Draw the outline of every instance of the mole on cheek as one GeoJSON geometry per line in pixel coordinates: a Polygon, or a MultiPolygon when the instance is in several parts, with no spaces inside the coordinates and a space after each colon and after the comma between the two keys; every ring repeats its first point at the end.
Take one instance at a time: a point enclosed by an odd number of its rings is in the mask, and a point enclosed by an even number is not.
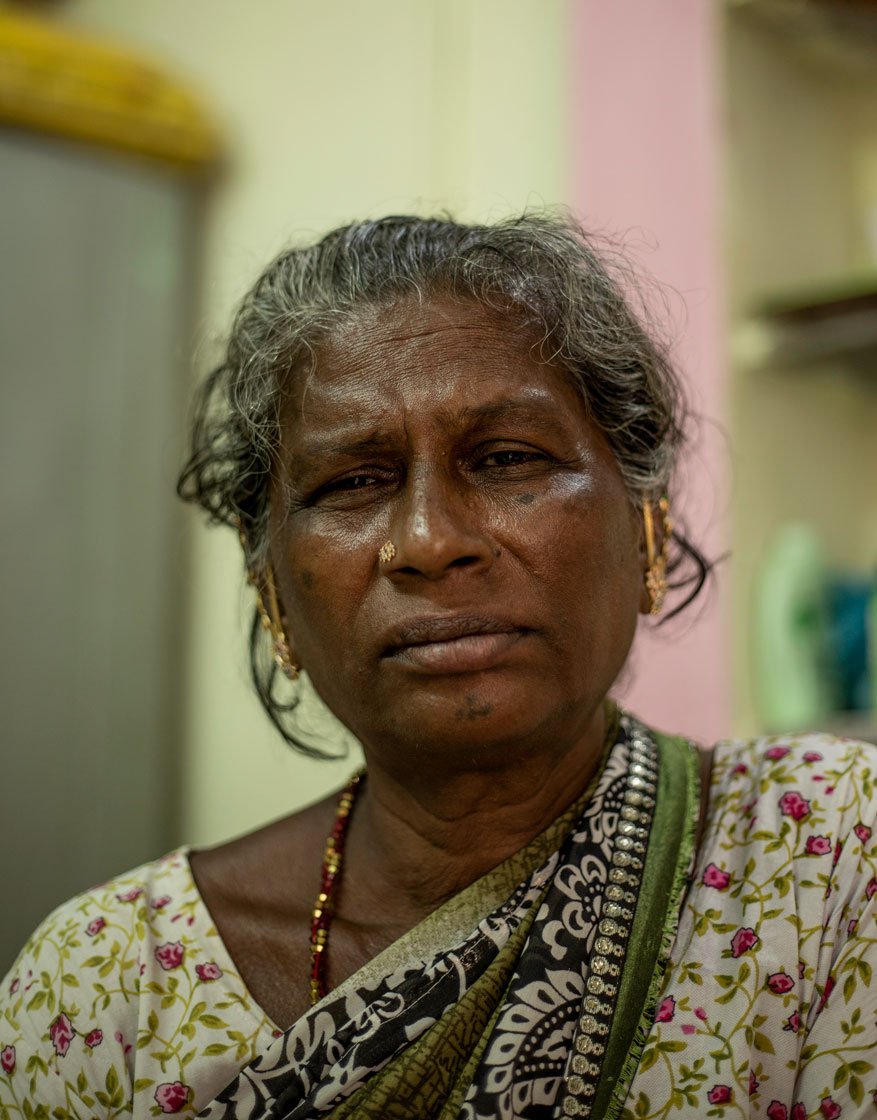
{"type": "Polygon", "coordinates": [[[314,573],[310,570],[306,569],[302,569],[299,575],[300,583],[304,588],[309,590],[313,588],[315,581],[314,573]]]}
{"type": "Polygon", "coordinates": [[[520,504],[525,505],[531,504],[535,499],[535,494],[531,493],[522,493],[516,497],[516,501],[520,504]]]}

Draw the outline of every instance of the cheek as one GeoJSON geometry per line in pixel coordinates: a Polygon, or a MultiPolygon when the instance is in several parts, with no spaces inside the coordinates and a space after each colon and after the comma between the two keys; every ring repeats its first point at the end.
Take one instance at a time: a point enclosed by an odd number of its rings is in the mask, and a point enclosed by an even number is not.
{"type": "Polygon", "coordinates": [[[289,534],[276,558],[280,568],[278,579],[292,645],[305,669],[333,660],[343,659],[353,651],[356,618],[372,575],[372,568],[362,549],[339,549],[337,541],[312,534],[289,534]]]}
{"type": "MultiPolygon", "coordinates": [[[[566,586],[569,603],[578,602],[593,616],[603,619],[615,615],[626,620],[628,614],[635,619],[639,607],[641,576],[637,533],[633,514],[625,492],[620,495],[612,494],[610,500],[601,500],[590,489],[584,493],[571,493],[553,508],[537,532],[544,543],[539,564],[546,573],[550,571],[552,584],[566,586]]],[[[538,511],[538,503],[531,510],[538,511]]]]}

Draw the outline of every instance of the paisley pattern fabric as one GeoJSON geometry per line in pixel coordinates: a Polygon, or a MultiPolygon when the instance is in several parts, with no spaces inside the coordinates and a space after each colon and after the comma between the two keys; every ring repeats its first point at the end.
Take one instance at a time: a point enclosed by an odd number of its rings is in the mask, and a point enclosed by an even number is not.
{"type": "Polygon", "coordinates": [[[337,999],[330,998],[277,1039],[202,1115],[213,1120],[270,1116],[292,1120],[313,1116],[390,1116],[426,1118],[458,1114],[469,1119],[548,1116],[557,1101],[585,995],[586,965],[592,947],[611,870],[612,843],[618,828],[628,777],[631,736],[647,733],[625,716],[596,784],[578,807],[578,818],[551,854],[499,909],[487,916],[465,940],[423,965],[417,962],[337,999]]]}
{"type": "MultiPolygon", "coordinates": [[[[184,851],[133,872],[64,905],[40,927],[0,988],[0,1116],[7,1117],[213,1116],[340,1116],[350,1075],[375,1067],[366,1084],[377,1082],[396,1052],[415,1051],[436,1025],[433,998],[462,1012],[483,1045],[459,1064],[455,1095],[441,1116],[498,1116],[500,1098],[506,1115],[550,1116],[561,1106],[558,1081],[568,1070],[574,1017],[581,1005],[582,975],[564,954],[592,943],[600,876],[599,844],[609,830],[624,756],[613,750],[589,809],[595,857],[568,871],[569,846],[584,830],[578,823],[530,875],[465,938],[423,962],[328,999],[283,1037],[260,1010],[241,981],[194,886],[184,851]],[[520,965],[519,941],[531,943],[538,963],[531,977],[521,964],[514,1015],[496,993],[507,992],[520,965]],[[478,1008],[499,1006],[495,1017],[476,1023],[478,1008]],[[517,1087],[514,1099],[505,1097],[511,1070],[517,1087]],[[268,1106],[274,1085],[281,1099],[268,1106]]],[[[604,1114],[629,1120],[686,1117],[766,1117],[770,1120],[844,1120],[874,1116],[877,1103],[877,748],[822,735],[719,744],[715,751],[709,819],[638,1065],[604,1114]]]]}

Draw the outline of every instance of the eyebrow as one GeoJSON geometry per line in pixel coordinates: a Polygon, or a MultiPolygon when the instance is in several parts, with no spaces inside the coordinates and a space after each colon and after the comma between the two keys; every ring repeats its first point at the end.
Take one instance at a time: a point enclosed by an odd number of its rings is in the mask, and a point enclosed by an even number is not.
{"type": "MultiPolygon", "coordinates": [[[[466,407],[460,411],[439,412],[439,422],[447,429],[452,430],[461,426],[468,428],[485,428],[499,421],[513,419],[543,423],[568,415],[568,410],[559,407],[550,399],[537,397],[505,400],[466,407]]],[[[312,463],[329,455],[340,458],[356,458],[385,452],[395,441],[390,432],[379,427],[375,427],[361,436],[345,439],[343,434],[309,435],[304,447],[293,452],[289,459],[290,467],[294,473],[306,469],[312,463]]]]}
{"type": "Polygon", "coordinates": [[[507,419],[542,420],[568,416],[568,410],[557,406],[553,400],[543,396],[531,398],[505,400],[466,408],[460,414],[468,424],[475,427],[488,426],[495,421],[507,419]]]}

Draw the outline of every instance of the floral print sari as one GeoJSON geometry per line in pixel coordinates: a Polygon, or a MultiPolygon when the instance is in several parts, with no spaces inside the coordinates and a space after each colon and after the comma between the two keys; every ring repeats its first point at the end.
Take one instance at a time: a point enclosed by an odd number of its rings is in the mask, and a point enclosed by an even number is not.
{"type": "Polygon", "coordinates": [[[282,1034],[246,991],[193,884],[184,852],[138,869],[61,907],[38,930],[0,989],[0,1117],[228,1116],[529,1116],[586,1115],[642,1120],[670,1117],[766,1117],[773,1120],[873,1117],[877,1108],[877,845],[877,749],[817,735],[720,744],[715,748],[707,826],[691,875],[685,875],[694,786],[687,747],[653,737],[626,717],[591,794],[511,862],[490,890],[462,892],[487,903],[468,926],[466,912],[416,941],[377,971],[365,969],[282,1034]],[[588,967],[597,959],[617,964],[612,938],[599,929],[611,905],[629,911],[625,883],[611,882],[620,820],[642,827],[630,814],[631,741],[640,735],[655,742],[657,797],[675,758],[681,782],[664,800],[678,820],[676,854],[649,839],[635,913],[621,919],[633,934],[638,915],[650,915],[617,975],[588,967]],[[596,1004],[617,1008],[610,1021],[596,1004]]]}

